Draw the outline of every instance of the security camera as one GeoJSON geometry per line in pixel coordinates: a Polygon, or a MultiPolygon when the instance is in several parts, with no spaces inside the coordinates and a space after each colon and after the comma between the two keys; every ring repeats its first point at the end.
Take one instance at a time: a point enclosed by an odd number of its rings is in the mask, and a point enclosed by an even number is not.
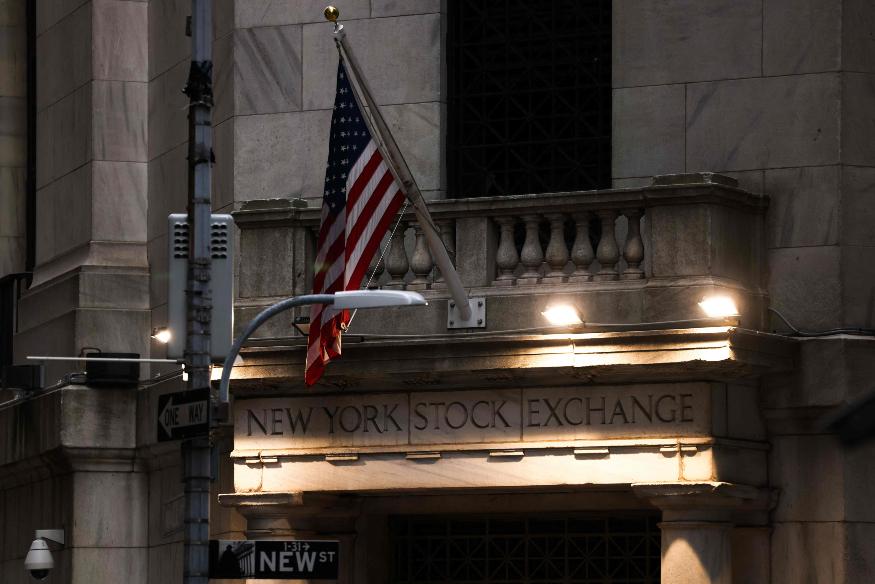
{"type": "Polygon", "coordinates": [[[25,559],[24,568],[30,572],[32,577],[37,580],[43,580],[48,576],[49,572],[54,566],[54,562],[46,540],[50,540],[63,545],[64,541],[64,530],[36,530],[36,536],[25,559]]]}

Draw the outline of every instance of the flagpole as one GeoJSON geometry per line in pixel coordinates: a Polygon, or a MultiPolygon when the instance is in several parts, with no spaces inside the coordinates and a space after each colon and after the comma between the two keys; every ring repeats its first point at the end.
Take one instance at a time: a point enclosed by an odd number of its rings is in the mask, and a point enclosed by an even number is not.
{"type": "Polygon", "coordinates": [[[377,127],[377,137],[381,152],[397,173],[402,190],[413,205],[414,211],[428,243],[435,261],[442,274],[462,320],[466,321],[472,318],[473,312],[468,296],[450,259],[439,233],[435,227],[417,184],[380,111],[372,96],[367,80],[362,74],[357,59],[348,42],[342,25],[336,23],[337,13],[329,11],[330,7],[326,11],[326,17],[335,22],[334,41],[342,48],[350,68],[377,127]]]}

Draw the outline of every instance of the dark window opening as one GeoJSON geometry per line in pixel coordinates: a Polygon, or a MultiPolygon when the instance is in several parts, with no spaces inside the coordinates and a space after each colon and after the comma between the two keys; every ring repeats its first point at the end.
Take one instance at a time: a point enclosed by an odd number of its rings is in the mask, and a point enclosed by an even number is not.
{"type": "Polygon", "coordinates": [[[588,190],[610,188],[611,72],[611,0],[452,0],[449,4],[448,59],[449,115],[448,140],[448,196],[458,198],[588,190]]]}
{"type": "Polygon", "coordinates": [[[661,534],[657,524],[661,516],[650,514],[611,515],[589,514],[562,516],[425,519],[397,518],[390,523],[390,580],[391,584],[510,583],[530,584],[552,582],[571,583],[656,584],[660,582],[661,534]]]}

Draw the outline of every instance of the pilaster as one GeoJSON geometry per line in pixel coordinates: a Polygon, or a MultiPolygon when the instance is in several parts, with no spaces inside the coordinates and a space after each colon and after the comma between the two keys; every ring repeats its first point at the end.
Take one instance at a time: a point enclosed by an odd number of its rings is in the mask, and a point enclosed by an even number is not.
{"type": "MultiPolygon", "coordinates": [[[[666,584],[733,584],[733,512],[745,508],[755,508],[763,500],[770,500],[769,492],[745,485],[714,482],[694,483],[641,483],[632,485],[634,492],[639,496],[647,499],[663,512],[663,520],[659,525],[662,535],[661,583],[666,584]]],[[[759,573],[756,578],[745,582],[766,582],[759,573]]],[[[766,555],[768,549],[766,535],[766,555]]],[[[748,566],[743,561],[739,565],[748,566]]]]}

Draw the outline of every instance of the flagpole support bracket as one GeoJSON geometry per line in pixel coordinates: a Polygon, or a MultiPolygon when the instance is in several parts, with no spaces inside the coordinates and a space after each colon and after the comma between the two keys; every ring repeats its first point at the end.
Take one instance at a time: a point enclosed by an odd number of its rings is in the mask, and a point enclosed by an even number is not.
{"type": "Polygon", "coordinates": [[[447,329],[454,329],[479,328],[486,328],[486,298],[470,298],[471,315],[469,319],[462,319],[460,311],[454,300],[448,300],[448,308],[447,329]]]}

